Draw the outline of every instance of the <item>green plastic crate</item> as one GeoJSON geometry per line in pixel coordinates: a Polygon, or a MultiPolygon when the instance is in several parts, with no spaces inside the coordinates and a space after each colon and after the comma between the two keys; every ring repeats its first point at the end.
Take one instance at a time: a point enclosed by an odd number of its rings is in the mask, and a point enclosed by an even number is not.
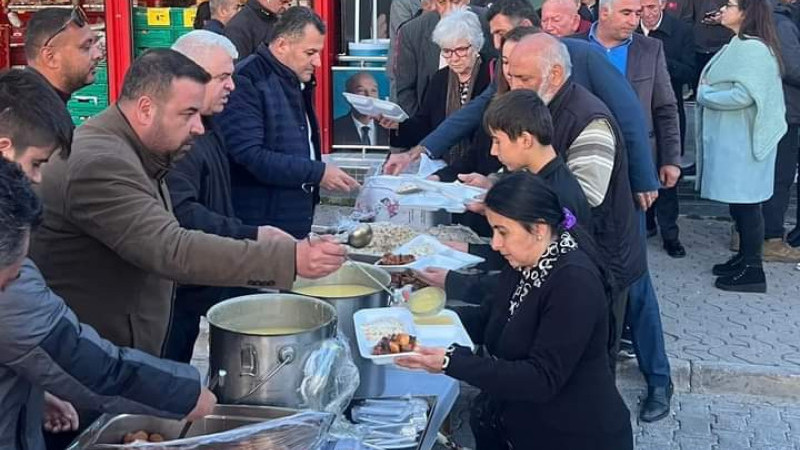
{"type": "Polygon", "coordinates": [[[95,80],[94,85],[108,85],[108,70],[106,66],[97,66],[95,73],[95,80]]]}
{"type": "Polygon", "coordinates": [[[136,47],[149,48],[163,48],[171,46],[171,45],[174,40],[172,34],[172,30],[168,29],[148,29],[146,30],[136,30],[134,33],[134,44],[136,47]]]}
{"type": "Polygon", "coordinates": [[[171,8],[152,8],[136,7],[134,10],[133,25],[134,23],[134,30],[157,29],[163,29],[167,28],[176,29],[192,29],[194,18],[196,14],[196,7],[184,8],[173,7],[171,8]],[[164,11],[168,11],[169,19],[168,24],[163,21],[152,23],[148,23],[148,9],[156,10],[159,14],[164,11]]]}
{"type": "Polygon", "coordinates": [[[170,9],[170,26],[173,30],[178,29],[186,29],[190,31],[193,27],[193,23],[196,12],[196,7],[182,8],[174,7],[170,9]]]}
{"type": "Polygon", "coordinates": [[[101,97],[107,99],[108,97],[108,84],[97,81],[96,82],[77,91],[73,95],[80,96],[86,96],[101,97]]]}

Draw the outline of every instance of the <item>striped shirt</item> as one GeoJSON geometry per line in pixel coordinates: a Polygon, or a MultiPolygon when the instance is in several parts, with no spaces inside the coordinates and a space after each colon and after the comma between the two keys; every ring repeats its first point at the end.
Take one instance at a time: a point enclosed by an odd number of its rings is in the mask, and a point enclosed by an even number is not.
{"type": "Polygon", "coordinates": [[[616,150],[616,138],[609,122],[601,118],[590,122],[572,143],[564,156],[567,166],[576,178],[582,189],[591,207],[596,207],[603,203],[609,188],[616,150]]]}

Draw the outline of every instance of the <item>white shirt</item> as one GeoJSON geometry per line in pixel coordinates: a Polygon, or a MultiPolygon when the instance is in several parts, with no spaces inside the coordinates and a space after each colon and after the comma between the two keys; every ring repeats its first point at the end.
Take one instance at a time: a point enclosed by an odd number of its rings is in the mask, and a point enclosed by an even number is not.
{"type": "MultiPolygon", "coordinates": [[[[313,143],[311,126],[307,111],[305,115],[307,126],[307,131],[310,153],[310,158],[312,161],[316,160],[315,148],[313,143]]],[[[300,84],[301,90],[305,90],[305,84],[301,82],[300,84]]]]}
{"type": "Polygon", "coordinates": [[[369,126],[369,133],[370,145],[377,146],[377,130],[375,122],[373,119],[369,119],[369,122],[365,124],[357,120],[351,113],[351,119],[352,119],[358,135],[360,140],[362,133],[362,127],[369,126]]]}
{"type": "Polygon", "coordinates": [[[663,11],[662,11],[658,21],[654,28],[653,29],[649,29],[645,26],[643,22],[640,23],[643,33],[645,36],[649,36],[649,33],[658,29],[660,26],[662,22],[664,14],[663,11]]]}

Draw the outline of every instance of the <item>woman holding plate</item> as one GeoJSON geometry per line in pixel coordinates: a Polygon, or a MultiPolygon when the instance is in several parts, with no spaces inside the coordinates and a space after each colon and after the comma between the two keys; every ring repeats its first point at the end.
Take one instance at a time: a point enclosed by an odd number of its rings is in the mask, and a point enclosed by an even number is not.
{"type": "Polygon", "coordinates": [[[473,341],[487,349],[483,356],[474,355],[469,348],[458,346],[447,348],[418,348],[417,354],[395,360],[398,365],[448,375],[482,389],[471,410],[471,424],[478,450],[537,449],[607,449],[624,450],[633,448],[629,412],[617,390],[608,364],[610,336],[608,288],[603,270],[599,265],[591,239],[576,225],[574,215],[562,207],[556,195],[541,178],[522,171],[502,178],[488,193],[485,200],[487,218],[493,229],[492,247],[509,262],[498,279],[497,289],[478,307],[462,309],[459,314],[473,341]]]}

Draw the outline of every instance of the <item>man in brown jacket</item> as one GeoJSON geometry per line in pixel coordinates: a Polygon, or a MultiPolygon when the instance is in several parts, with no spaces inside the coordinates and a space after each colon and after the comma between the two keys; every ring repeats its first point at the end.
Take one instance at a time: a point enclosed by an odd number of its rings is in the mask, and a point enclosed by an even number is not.
{"type": "Polygon", "coordinates": [[[236,240],[181,228],[174,216],[164,177],[175,158],[189,147],[191,138],[204,132],[199,113],[210,76],[190,59],[172,50],[152,50],[135,61],[126,76],[119,102],[77,129],[70,157],[65,159],[57,157],[45,168],[41,190],[45,206],[44,220],[31,248],[31,255],[42,270],[49,284],[75,311],[81,320],[93,326],[105,337],[118,345],[133,347],[155,355],[161,354],[170,318],[175,283],[235,286],[289,288],[297,274],[307,277],[320,277],[334,271],[343,263],[345,252],[342,246],[323,240],[296,242],[279,231],[262,241],[236,240]]]}

